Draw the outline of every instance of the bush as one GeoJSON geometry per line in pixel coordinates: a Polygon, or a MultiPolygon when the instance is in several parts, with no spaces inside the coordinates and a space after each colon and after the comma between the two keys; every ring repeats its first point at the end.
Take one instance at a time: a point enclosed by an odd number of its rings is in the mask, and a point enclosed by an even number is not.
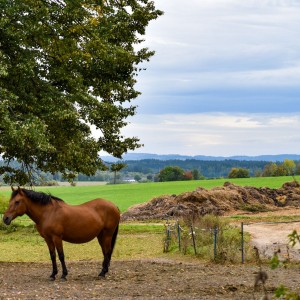
{"type": "Polygon", "coordinates": [[[240,168],[232,168],[228,175],[229,178],[247,178],[251,177],[249,175],[249,171],[248,169],[240,168]]]}
{"type": "Polygon", "coordinates": [[[179,181],[184,179],[184,170],[181,168],[177,166],[168,166],[163,169],[162,169],[158,175],[159,180],[160,182],[171,181],[179,181]]]}

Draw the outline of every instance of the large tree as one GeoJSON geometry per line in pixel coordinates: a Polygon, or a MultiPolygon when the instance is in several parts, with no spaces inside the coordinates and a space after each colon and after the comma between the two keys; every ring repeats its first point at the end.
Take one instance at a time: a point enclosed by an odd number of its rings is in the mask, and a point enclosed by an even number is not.
{"type": "Polygon", "coordinates": [[[161,170],[158,175],[159,181],[163,182],[166,181],[179,181],[184,180],[184,170],[181,168],[177,166],[167,166],[161,170]]]}
{"type": "Polygon", "coordinates": [[[143,61],[148,61],[154,52],[140,46],[143,41],[142,37],[149,22],[163,13],[156,9],[152,1],[146,0],[0,0],[0,153],[7,163],[0,171],[6,174],[6,182],[22,184],[31,182],[34,169],[52,173],[62,172],[66,178],[72,179],[79,172],[88,175],[94,174],[97,170],[105,167],[99,155],[99,151],[103,150],[119,158],[126,152],[141,146],[137,137],[124,137],[120,130],[127,125],[126,119],[135,114],[136,106],[130,103],[140,94],[135,89],[136,77],[143,66],[143,61]],[[99,132],[97,139],[92,135],[91,125],[99,132]],[[14,167],[16,161],[22,164],[20,169],[14,167]]]}

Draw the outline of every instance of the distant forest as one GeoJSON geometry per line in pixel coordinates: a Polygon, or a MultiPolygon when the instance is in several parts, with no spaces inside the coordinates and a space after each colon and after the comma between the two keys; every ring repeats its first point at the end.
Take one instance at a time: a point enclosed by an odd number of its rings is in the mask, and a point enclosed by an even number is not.
{"type": "MultiPolygon", "coordinates": [[[[152,159],[143,159],[139,160],[125,160],[121,162],[127,165],[115,174],[110,170],[112,162],[107,162],[108,171],[99,171],[93,176],[88,176],[80,173],[74,181],[101,181],[112,182],[117,179],[118,182],[126,181],[134,179],[137,181],[157,181],[157,176],[161,170],[168,166],[179,167],[185,171],[190,171],[197,170],[201,178],[227,178],[232,168],[239,168],[248,169],[250,177],[262,176],[265,167],[271,164],[278,165],[283,164],[280,161],[275,163],[268,161],[255,161],[230,159],[226,160],[219,160],[175,159],[164,160],[152,159]]],[[[35,175],[37,175],[35,184],[56,182],[65,180],[60,173],[53,174],[41,172],[37,170],[35,175]]],[[[300,160],[294,161],[297,166],[297,170],[296,174],[300,174],[300,160]]],[[[0,161],[0,167],[4,165],[4,161],[0,161]]],[[[3,174],[0,178],[1,183],[3,180],[3,174]]],[[[278,175],[266,175],[269,176],[280,176],[278,175]]],[[[16,161],[15,164],[21,166],[16,161]]]]}
{"type": "Polygon", "coordinates": [[[265,161],[244,161],[234,160],[212,161],[207,161],[191,159],[183,160],[165,160],[146,159],[142,160],[123,161],[128,165],[120,172],[132,172],[146,174],[157,174],[162,169],[167,166],[176,166],[180,167],[185,170],[198,170],[201,174],[203,176],[207,178],[212,178],[227,177],[229,173],[232,168],[244,168],[249,170],[249,175],[252,177],[257,175],[255,174],[261,173],[266,165],[267,165],[271,162],[265,161]]]}

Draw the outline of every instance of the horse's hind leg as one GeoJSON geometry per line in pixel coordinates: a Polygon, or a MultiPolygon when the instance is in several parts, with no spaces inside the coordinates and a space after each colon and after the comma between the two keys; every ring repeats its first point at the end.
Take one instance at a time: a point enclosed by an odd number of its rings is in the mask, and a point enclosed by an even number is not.
{"type": "Polygon", "coordinates": [[[98,241],[102,249],[103,255],[104,257],[102,265],[102,269],[99,275],[99,277],[105,277],[105,275],[108,271],[111,259],[112,253],[112,236],[110,235],[106,236],[108,235],[102,233],[97,237],[98,239],[98,241]]]}
{"type": "Polygon", "coordinates": [[[68,275],[67,267],[66,267],[64,254],[62,240],[60,237],[55,237],[53,238],[54,242],[58,255],[59,259],[61,263],[62,269],[62,274],[61,278],[64,280],[66,280],[66,276],[68,275]]]}

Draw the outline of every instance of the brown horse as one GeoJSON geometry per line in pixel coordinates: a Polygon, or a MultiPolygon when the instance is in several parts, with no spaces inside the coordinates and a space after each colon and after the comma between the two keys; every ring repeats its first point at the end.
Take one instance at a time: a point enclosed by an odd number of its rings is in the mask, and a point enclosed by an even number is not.
{"type": "Polygon", "coordinates": [[[62,241],[74,243],[86,243],[97,237],[99,243],[102,249],[104,257],[102,266],[102,270],[99,275],[102,279],[108,271],[109,266],[118,231],[120,217],[120,213],[118,209],[114,204],[102,199],[96,199],[77,206],[72,206],[67,204],[62,200],[54,196],[39,192],[19,188],[14,190],[12,187],[13,192],[10,199],[9,206],[2,219],[6,225],[10,224],[12,220],[19,216],[26,214],[35,222],[37,230],[45,240],[48,246],[52,263],[53,270],[50,279],[54,281],[57,274],[56,249],[62,266],[62,279],[66,279],[68,273],[64,258],[63,245],[62,241]]]}

